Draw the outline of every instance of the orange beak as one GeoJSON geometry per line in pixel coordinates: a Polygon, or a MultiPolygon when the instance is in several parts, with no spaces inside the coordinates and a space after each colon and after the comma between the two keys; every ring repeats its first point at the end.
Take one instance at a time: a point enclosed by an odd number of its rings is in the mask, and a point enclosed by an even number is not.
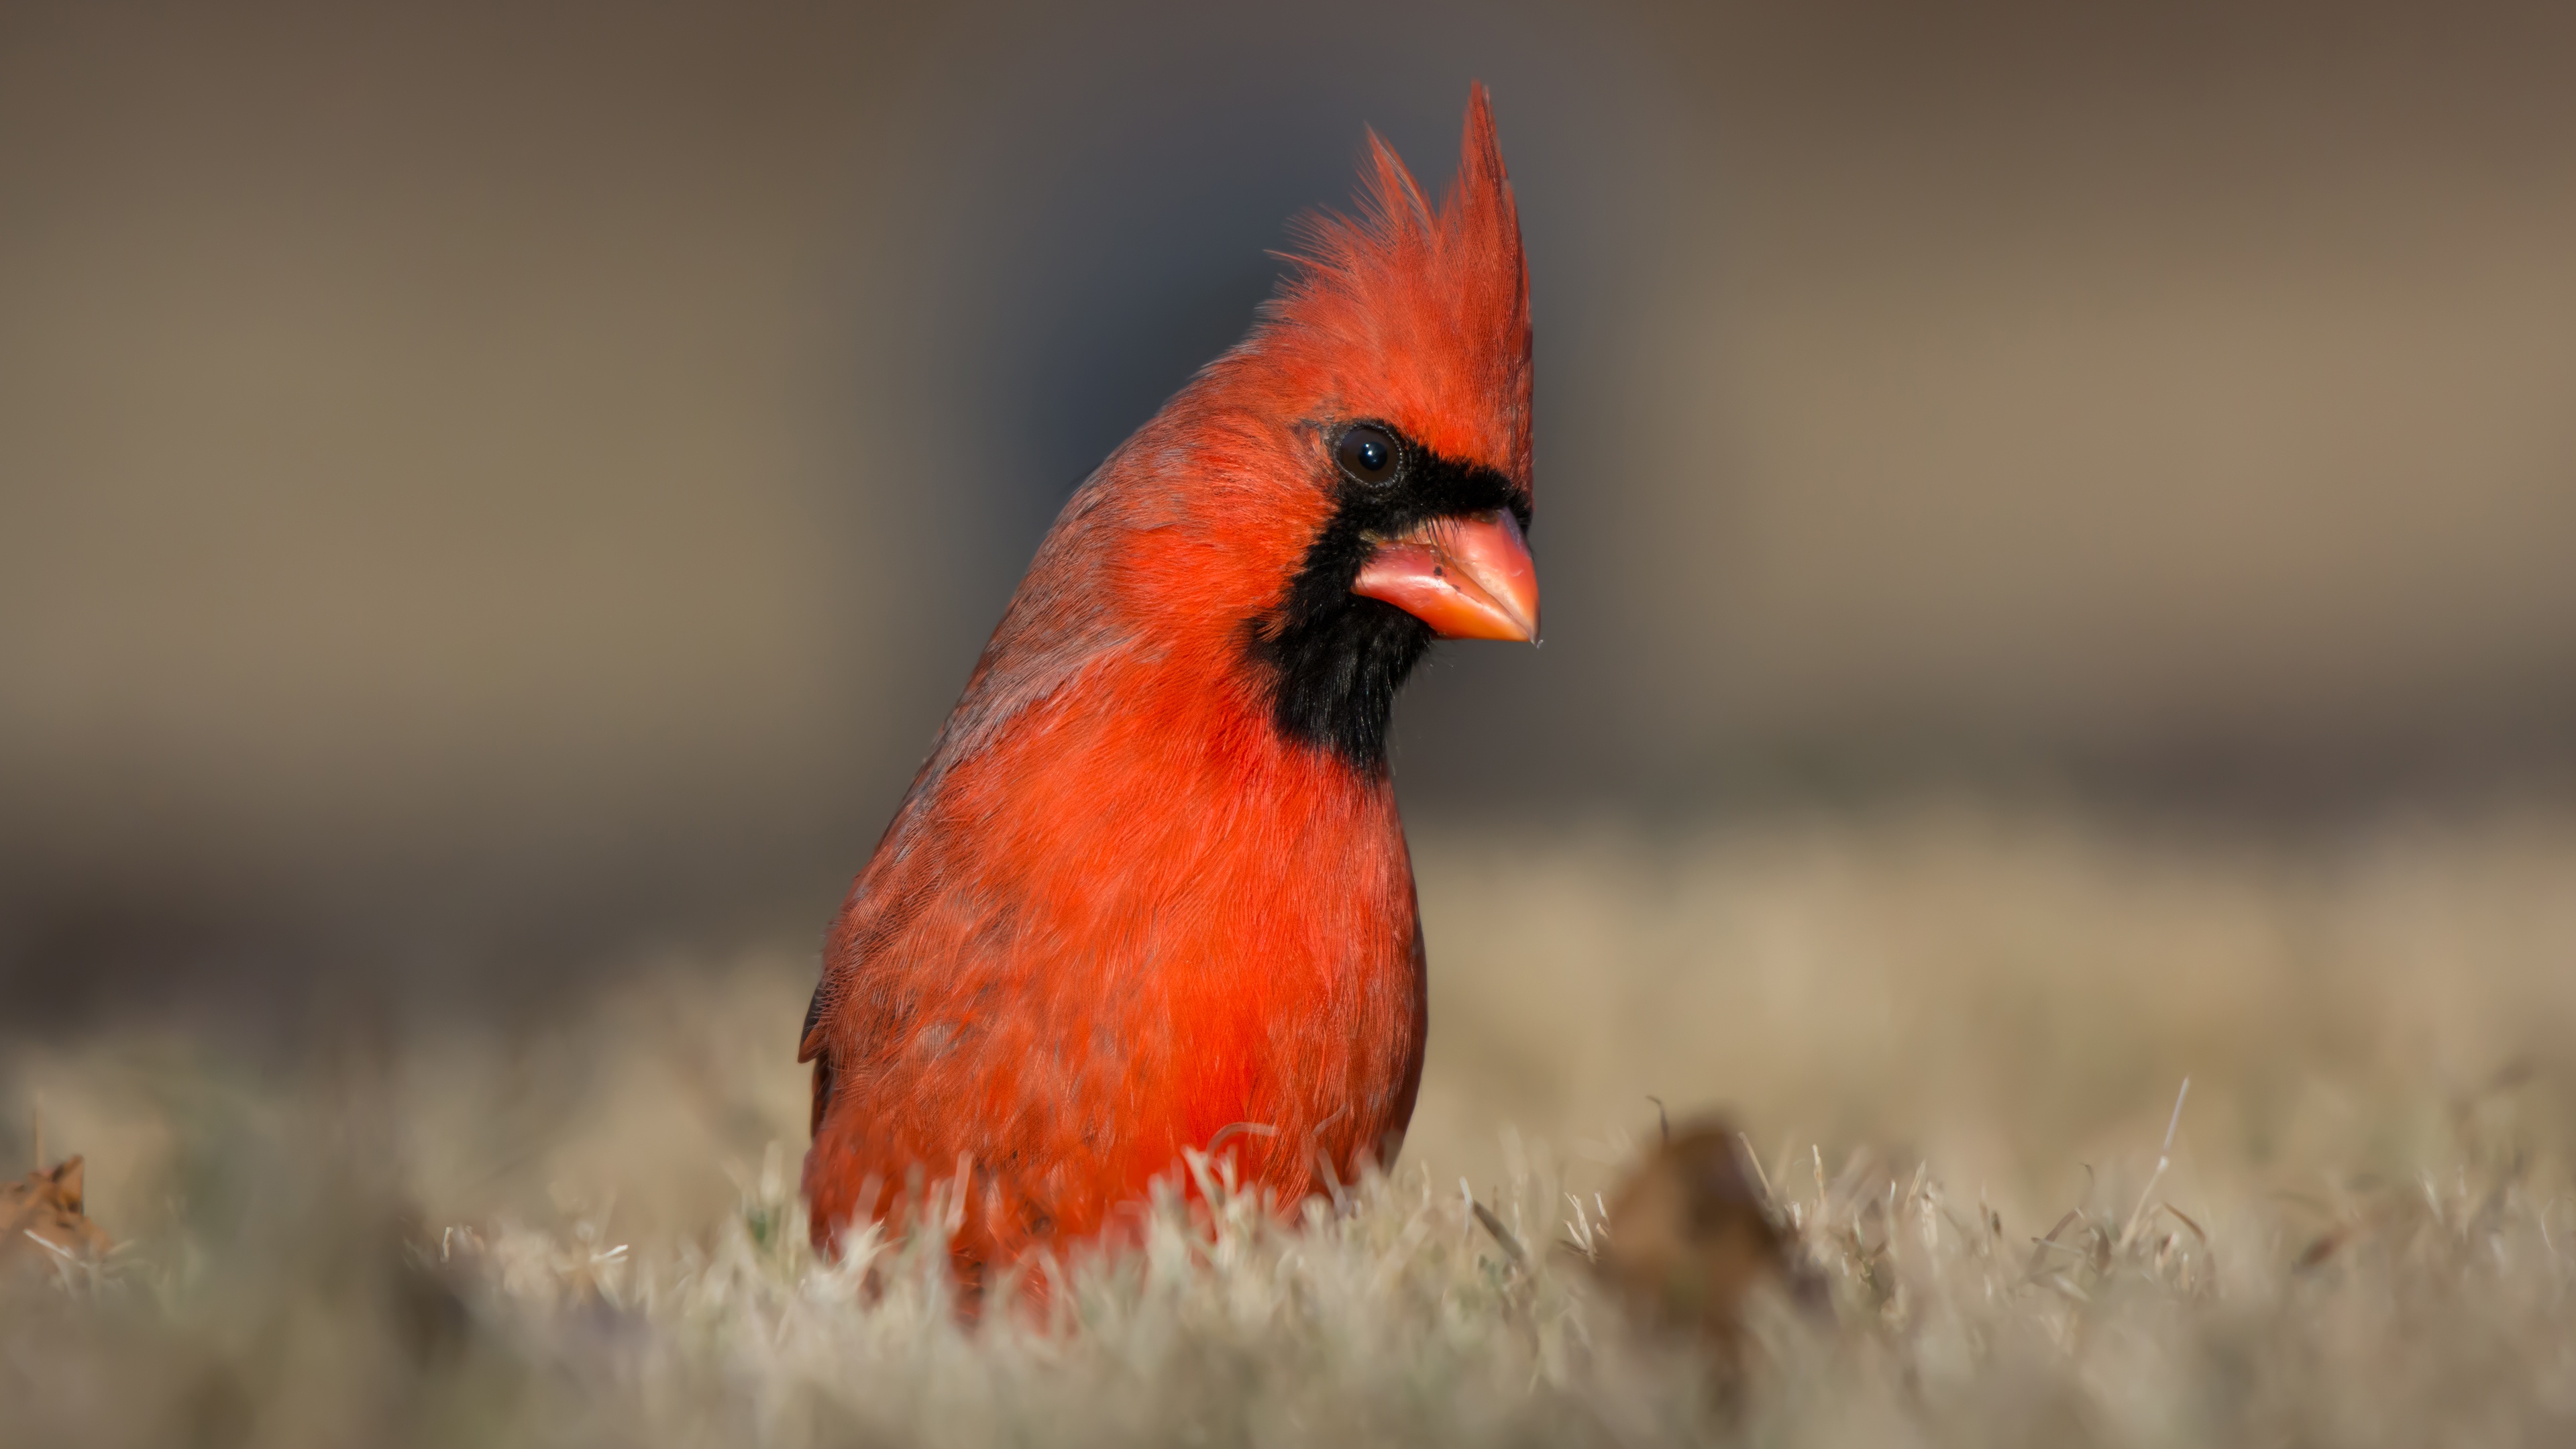
{"type": "Polygon", "coordinates": [[[1360,571],[1352,592],[1395,605],[1430,624],[1440,638],[1538,641],[1539,614],[1535,567],[1513,513],[1505,509],[1468,517],[1436,519],[1400,537],[1382,541],[1360,571]]]}

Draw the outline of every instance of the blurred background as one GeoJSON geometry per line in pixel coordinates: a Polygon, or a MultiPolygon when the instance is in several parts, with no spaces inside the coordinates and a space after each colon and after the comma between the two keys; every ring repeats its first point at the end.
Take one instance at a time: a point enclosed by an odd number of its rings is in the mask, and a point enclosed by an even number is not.
{"type": "Polygon", "coordinates": [[[0,11],[0,1013],[17,1025],[171,1015],[277,1029],[381,999],[474,1017],[515,1013],[653,952],[807,951],[873,843],[1055,508],[1100,457],[1248,323],[1297,211],[1346,202],[1368,125],[1443,182],[1471,77],[1491,85],[1527,234],[1537,316],[1543,652],[1453,647],[1406,696],[1397,761],[1409,817],[1430,842],[1795,816],[1923,797],[2024,800],[2198,830],[2307,833],[2455,802],[2560,798],[2576,738],[2576,9],[2515,3],[1814,4],[792,5],[95,6],[10,0],[0,11]]]}

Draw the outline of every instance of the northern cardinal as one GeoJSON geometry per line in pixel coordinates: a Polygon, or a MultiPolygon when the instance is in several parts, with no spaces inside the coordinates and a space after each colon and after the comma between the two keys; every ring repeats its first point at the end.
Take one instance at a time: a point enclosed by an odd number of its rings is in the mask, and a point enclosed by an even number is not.
{"type": "Polygon", "coordinates": [[[1192,1148],[1231,1158],[1243,1181],[1293,1204],[1394,1156],[1414,1106],[1426,1035],[1425,954],[1385,745],[1393,696],[1435,637],[1535,640],[1527,281],[1514,204],[1481,85],[1471,90],[1459,177],[1438,209],[1373,132],[1358,215],[1312,218],[1293,266],[1244,339],[1198,373],[1079,487],[1051,528],[932,750],[832,927],[798,1059],[813,1061],[812,1142],[802,1175],[816,1245],[830,1252],[845,1227],[899,1212],[925,1182],[964,1189],[952,1250],[967,1285],[1032,1248],[1094,1240],[1192,1148]]]}

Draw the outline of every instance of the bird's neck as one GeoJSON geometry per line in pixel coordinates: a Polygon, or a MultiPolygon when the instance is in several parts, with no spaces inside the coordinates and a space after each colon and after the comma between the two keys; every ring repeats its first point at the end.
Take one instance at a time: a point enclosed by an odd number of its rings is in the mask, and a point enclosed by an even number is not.
{"type": "Polygon", "coordinates": [[[1259,680],[1271,727],[1296,746],[1327,752],[1355,771],[1381,775],[1387,770],[1387,743],[1395,697],[1432,642],[1429,628],[1413,616],[1375,600],[1352,597],[1344,606],[1319,615],[1278,615],[1246,622],[1237,643],[1245,667],[1259,680]]]}

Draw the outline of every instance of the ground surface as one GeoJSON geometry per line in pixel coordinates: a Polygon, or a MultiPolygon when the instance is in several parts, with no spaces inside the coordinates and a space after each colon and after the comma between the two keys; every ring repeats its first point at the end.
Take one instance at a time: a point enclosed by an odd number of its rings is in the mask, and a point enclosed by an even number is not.
{"type": "Polygon", "coordinates": [[[536,1026],[384,1033],[290,1070],[168,1031],[6,1045],[0,1072],[14,1159],[41,1098],[48,1152],[87,1155],[87,1211],[122,1244],[102,1265],[36,1260],[0,1298],[0,1443],[1528,1443],[2505,1445],[2576,1442],[2576,821],[2549,813],[2398,821],[2295,843],[1952,805],[1656,834],[1614,825],[1501,838],[1424,830],[1416,842],[1434,968],[1433,1051],[1415,1134],[1394,1174],[1288,1227],[1233,1199],[1211,1227],[1167,1207],[1140,1257],[1083,1265],[1051,1305],[960,1328],[922,1244],[881,1244],[836,1269],[810,1260],[792,1192],[805,1089],[788,1056],[811,967],[792,953],[731,963],[649,961],[594,1010],[536,1026]],[[1729,1103],[1822,1299],[1755,1298],[1741,1372],[1714,1371],[1708,1346],[1633,1325],[1580,1252],[1625,1161],[1657,1134],[1653,1093],[1677,1114],[1729,1103]]]}

